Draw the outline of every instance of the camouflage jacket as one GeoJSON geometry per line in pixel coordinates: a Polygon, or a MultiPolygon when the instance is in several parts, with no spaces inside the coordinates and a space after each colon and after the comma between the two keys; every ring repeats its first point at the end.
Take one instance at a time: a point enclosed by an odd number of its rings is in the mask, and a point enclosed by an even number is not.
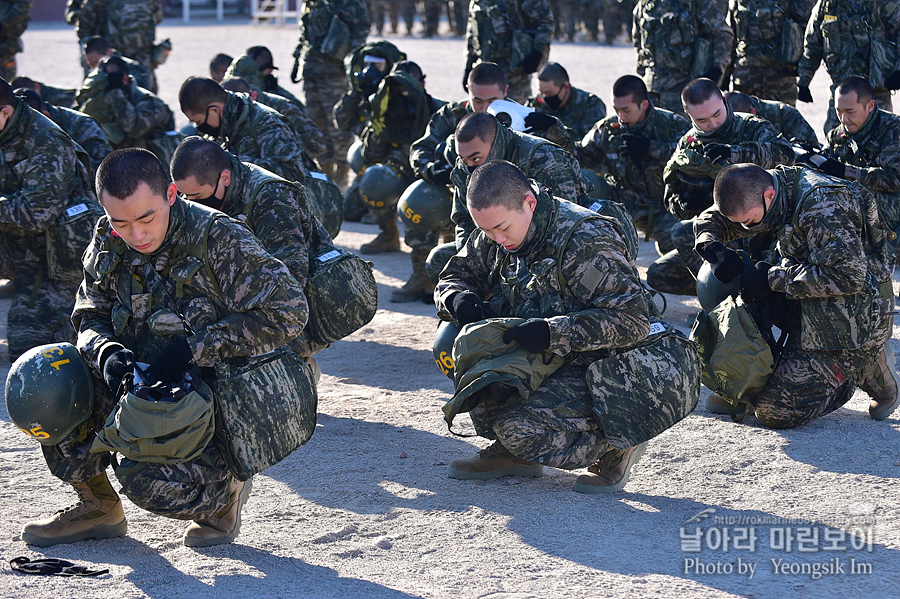
{"type": "Polygon", "coordinates": [[[718,68],[724,74],[730,64],[734,38],[732,29],[726,24],[727,0],[640,0],[634,7],[632,37],[634,46],[637,52],[637,73],[643,77],[648,89],[653,92],[678,91],[691,79],[692,68],[696,69],[694,62],[703,54],[694,52],[700,39],[710,44],[711,58],[710,67],[718,68]]]}
{"type": "Polygon", "coordinates": [[[244,54],[235,59],[227,69],[224,76],[225,78],[238,77],[244,79],[247,83],[261,92],[264,91],[279,96],[304,109],[303,103],[295,96],[281,86],[277,84],[277,79],[272,75],[267,76],[262,73],[258,62],[253,58],[248,55],[244,54]]]}
{"type": "Polygon", "coordinates": [[[243,225],[215,211],[178,198],[170,211],[168,231],[160,249],[148,256],[128,247],[112,230],[106,217],[100,218],[93,239],[84,256],[84,279],[77,293],[72,320],[78,332],[78,348],[95,369],[104,351],[113,344],[121,344],[133,351],[138,361],[152,362],[168,344],[186,337],[196,364],[208,368],[227,358],[258,355],[275,349],[299,335],[308,318],[308,307],[302,288],[285,265],[268,254],[258,239],[243,225]],[[153,269],[170,288],[170,295],[193,332],[187,332],[173,309],[151,294],[145,269],[153,269]]]}
{"type": "Polygon", "coordinates": [[[90,158],[92,168],[90,172],[95,173],[99,164],[113,149],[106,133],[100,124],[88,115],[71,109],[56,107],[46,103],[46,108],[51,120],[61,128],[86,151],[90,158]]]}
{"type": "Polygon", "coordinates": [[[785,103],[777,101],[760,99],[754,96],[750,96],[750,100],[757,112],[756,115],[770,122],[785,140],[801,140],[806,141],[818,148],[819,142],[816,133],[808,122],[796,108],[785,103]]]}
{"type": "Polygon", "coordinates": [[[642,122],[630,127],[620,123],[615,114],[595,124],[581,141],[579,156],[581,164],[602,174],[614,190],[614,200],[624,204],[630,208],[645,204],[662,208],[665,186],[663,182],[663,168],[675,150],[679,139],[690,129],[690,123],[679,115],[651,105],[646,117],[642,122]],[[636,159],[619,153],[624,142],[620,139],[625,132],[650,138],[649,154],[636,159]]]}
{"type": "Polygon", "coordinates": [[[322,49],[327,37],[333,19],[338,18],[349,31],[349,37],[344,45],[349,51],[365,43],[371,24],[366,3],[362,0],[304,0],[299,8],[300,17],[299,26],[300,34],[295,56],[299,58],[302,68],[301,72],[304,78],[315,78],[343,73],[343,56],[322,53],[322,49]]]}
{"type": "Polygon", "coordinates": [[[38,264],[44,260],[47,242],[45,232],[55,226],[72,200],[97,204],[93,194],[87,165],[82,162],[83,152],[67,134],[49,119],[23,102],[20,103],[0,134],[0,149],[3,165],[0,171],[0,233],[9,247],[15,262],[38,264]]]}
{"type": "Polygon", "coordinates": [[[75,100],[78,89],[66,88],[61,88],[47,85],[43,83],[35,82],[39,85],[38,92],[44,101],[55,106],[69,108],[73,108],[77,105],[75,100]]]}
{"type": "Polygon", "coordinates": [[[84,0],[77,22],[76,33],[81,40],[92,35],[101,35],[123,55],[133,59],[148,67],[151,63],[157,24],[163,21],[164,14],[159,0],[84,0]]]}
{"type": "Polygon", "coordinates": [[[3,25],[0,29],[0,57],[7,57],[23,51],[24,47],[21,41],[21,36],[27,28],[32,7],[32,0],[0,0],[0,21],[3,25]]]}
{"type": "MultiPolygon", "coordinates": [[[[529,231],[521,247],[511,252],[492,241],[480,229],[471,235],[462,250],[452,257],[442,272],[434,294],[439,316],[442,320],[453,320],[447,307],[456,292],[469,291],[488,301],[501,316],[547,319],[550,327],[550,351],[573,361],[579,358],[578,354],[632,346],[646,337],[650,326],[649,305],[633,260],[629,255],[624,237],[615,221],[561,199],[551,197],[543,188],[535,189],[538,202],[529,231]]],[[[587,364],[601,356],[586,359],[587,364]]]]}
{"type": "Polygon", "coordinates": [[[129,74],[132,75],[137,85],[155,94],[158,92],[157,86],[153,75],[149,67],[135,60],[122,55],[117,51],[112,54],[122,59],[128,67],[129,74]]]}
{"type": "MultiPolygon", "coordinates": [[[[434,113],[426,127],[424,135],[413,143],[410,148],[410,163],[417,177],[433,183],[428,176],[427,169],[428,165],[438,159],[436,151],[442,143],[447,142],[449,147],[443,156],[455,160],[454,144],[448,142],[462,118],[472,112],[468,99],[456,102],[447,103],[434,113]]],[[[538,136],[563,148],[571,151],[575,148],[572,137],[558,118],[557,123],[538,136]]]]}
{"type": "Polygon", "coordinates": [[[709,185],[705,192],[709,197],[704,199],[705,207],[712,205],[712,184],[716,174],[726,165],[715,165],[703,157],[703,147],[712,142],[731,146],[730,164],[753,163],[767,169],[782,165],[792,165],[795,157],[790,144],[779,135],[772,124],[764,119],[744,113],[732,113],[729,107],[727,119],[719,128],[712,132],[705,133],[693,127],[680,139],[675,151],[664,169],[664,180],[666,187],[664,198],[667,210],[680,219],[691,219],[703,210],[689,207],[696,204],[696,200],[689,200],[686,194],[694,193],[691,187],[682,182],[680,174],[702,178],[705,171],[709,185]]]}
{"type": "Polygon", "coordinates": [[[858,181],[879,199],[883,216],[892,230],[900,226],[900,116],[877,109],[872,112],[864,125],[854,134],[848,133],[842,124],[828,133],[827,138],[828,148],[835,158],[847,164],[844,178],[858,181]]]}
{"type": "Polygon", "coordinates": [[[303,146],[303,151],[314,159],[326,150],[326,142],[323,134],[308,115],[304,105],[295,103],[283,96],[273,93],[265,92],[255,88],[256,95],[255,100],[259,103],[269,107],[280,113],[289,122],[303,146]]]}
{"type": "MultiPolygon", "coordinates": [[[[546,140],[511,130],[498,124],[497,133],[490,151],[484,162],[499,159],[506,160],[514,164],[528,177],[535,180],[546,188],[554,195],[580,204],[594,202],[588,196],[587,185],[581,174],[580,165],[572,155],[546,140]]],[[[456,245],[459,250],[476,228],[469,214],[466,204],[466,192],[471,174],[471,169],[457,156],[455,167],[451,173],[451,183],[453,187],[453,206],[450,217],[456,225],[456,245]]]]}
{"type": "Polygon", "coordinates": [[[814,0],[729,0],[728,22],[734,30],[735,42],[735,63],[741,67],[754,68],[772,68],[782,71],[796,74],[798,62],[802,53],[803,33],[809,18],[814,0]]]}
{"type": "Polygon", "coordinates": [[[808,87],[822,60],[834,84],[851,75],[860,75],[868,79],[874,88],[884,88],[884,80],[892,73],[900,69],[900,56],[895,45],[900,41],[900,3],[895,0],[817,0],[806,27],[803,55],[800,61],[798,85],[808,87]]]}
{"type": "Polygon", "coordinates": [[[526,104],[539,112],[553,116],[559,119],[576,142],[584,137],[593,126],[606,116],[606,106],[602,99],[591,93],[571,86],[571,94],[565,106],[555,110],[550,108],[540,95],[531,98],[526,104]]]}
{"type": "Polygon", "coordinates": [[[799,167],[780,167],[770,171],[775,181],[776,198],[761,223],[748,229],[723,217],[714,206],[701,214],[694,223],[697,247],[715,240],[726,242],[757,235],[773,235],[777,241],[770,261],[773,265],[768,272],[769,288],[801,303],[801,346],[808,350],[836,350],[855,349],[866,341],[870,332],[878,329],[893,304],[893,293],[890,287],[893,253],[888,240],[888,232],[873,197],[861,186],[799,167]]]}
{"type": "Polygon", "coordinates": [[[531,50],[536,50],[548,57],[554,25],[554,16],[547,0],[470,0],[466,34],[467,56],[485,62],[496,62],[507,75],[521,74],[519,64],[531,50]]]}
{"type": "Polygon", "coordinates": [[[78,110],[93,117],[102,124],[112,143],[119,148],[132,147],[148,147],[146,141],[165,136],[174,129],[174,116],[171,110],[163,100],[151,92],[138,86],[131,75],[129,84],[126,89],[108,89],[106,73],[94,70],[89,74],[77,96],[78,110]]]}

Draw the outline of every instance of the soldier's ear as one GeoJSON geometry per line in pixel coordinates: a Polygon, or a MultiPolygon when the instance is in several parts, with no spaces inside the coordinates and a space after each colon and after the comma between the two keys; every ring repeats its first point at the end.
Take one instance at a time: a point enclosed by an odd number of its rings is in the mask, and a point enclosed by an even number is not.
{"type": "Polygon", "coordinates": [[[231,171],[228,169],[224,169],[221,174],[223,187],[228,187],[231,182],[231,171]]]}
{"type": "Polygon", "coordinates": [[[166,190],[167,202],[169,206],[174,205],[178,195],[177,187],[175,183],[169,183],[166,190]]]}

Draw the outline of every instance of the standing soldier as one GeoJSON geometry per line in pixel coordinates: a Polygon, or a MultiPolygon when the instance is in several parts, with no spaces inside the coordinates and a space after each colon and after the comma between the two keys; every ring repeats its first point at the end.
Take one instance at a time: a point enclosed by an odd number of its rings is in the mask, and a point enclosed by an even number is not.
{"type": "Polygon", "coordinates": [[[554,18],[547,0],[513,0],[503,3],[496,0],[470,0],[466,37],[467,47],[467,59],[462,87],[467,87],[469,73],[478,62],[493,62],[498,64],[505,74],[509,88],[509,97],[522,104],[531,96],[531,77],[548,58],[554,23],[554,18]]]}
{"type": "Polygon", "coordinates": [[[160,0],[84,0],[78,19],[79,26],[76,32],[80,41],[93,35],[101,35],[120,53],[139,62],[152,70],[164,62],[171,45],[168,41],[158,46],[163,52],[164,56],[157,56],[159,51],[155,45],[156,25],[162,22],[164,16],[160,0]]]}
{"type": "Polygon", "coordinates": [[[553,116],[560,120],[576,141],[581,140],[594,125],[606,116],[606,107],[602,99],[591,93],[571,86],[566,69],[557,63],[549,63],[539,72],[538,81],[540,94],[529,99],[527,105],[539,112],[553,116]]]}
{"type": "Polygon", "coordinates": [[[348,88],[348,79],[344,69],[343,59],[352,49],[365,43],[370,27],[370,19],[364,0],[305,0],[300,7],[300,35],[298,45],[294,52],[295,61],[290,79],[295,83],[299,82],[298,72],[303,80],[303,87],[309,115],[325,137],[327,149],[320,158],[320,164],[325,174],[339,185],[345,184],[350,171],[346,157],[353,140],[353,133],[338,129],[332,121],[332,110],[348,88]]]}
{"type": "Polygon", "coordinates": [[[704,76],[719,85],[730,62],[734,39],[732,30],[726,23],[727,4],[725,0],[640,0],[634,8],[633,43],[637,53],[637,71],[646,83],[651,101],[657,106],[683,115],[680,93],[689,80],[704,76]]]}
{"type": "Polygon", "coordinates": [[[740,92],[726,92],[725,96],[728,106],[735,112],[742,112],[761,117],[770,122],[783,137],[790,141],[802,141],[814,148],[819,147],[818,137],[812,127],[795,107],[780,101],[766,100],[740,92]]]}
{"type": "Polygon", "coordinates": [[[32,7],[32,0],[1,0],[0,5],[0,76],[8,82],[13,80],[17,75],[16,54],[22,52],[24,48],[20,38],[27,27],[32,7]]]}
{"type": "Polygon", "coordinates": [[[798,66],[803,50],[803,33],[810,15],[814,0],[729,0],[728,22],[734,30],[735,42],[735,58],[732,76],[734,89],[750,95],[777,100],[795,106],[797,98],[796,78],[798,66]]]}

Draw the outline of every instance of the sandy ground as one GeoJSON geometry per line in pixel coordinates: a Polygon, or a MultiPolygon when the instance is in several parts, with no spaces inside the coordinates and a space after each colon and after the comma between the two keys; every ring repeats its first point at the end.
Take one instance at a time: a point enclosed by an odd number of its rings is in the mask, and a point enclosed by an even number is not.
{"type": "MultiPolygon", "coordinates": [[[[688,419],[652,441],[622,494],[590,497],[571,490],[577,473],[548,469],[542,478],[463,482],[446,478],[445,464],[487,445],[483,440],[464,440],[447,433],[440,410],[453,388],[432,362],[431,343],[437,321],[431,305],[388,303],[388,295],[408,278],[410,265],[406,253],[374,257],[381,301],[378,313],[370,324],[320,355],[319,426],[310,443],[256,479],[238,540],[230,546],[192,550],[179,543],[185,523],[152,515],[124,500],[130,535],[124,538],[37,549],[17,540],[22,524],[71,504],[74,493],[48,473],[36,444],[11,426],[4,409],[0,415],[0,541],[1,597],[179,598],[234,597],[436,598],[615,597],[900,597],[900,465],[897,418],[875,423],[866,414],[867,401],[859,391],[843,409],[795,431],[763,430],[754,418],[739,426],[700,407],[688,419]],[[18,576],[6,562],[17,555],[58,557],[109,568],[110,574],[89,580],[18,576]],[[685,538],[699,531],[698,553],[685,538]]],[[[173,21],[160,28],[158,38],[171,37],[176,51],[158,72],[163,98],[177,110],[177,89],[187,75],[206,74],[209,59],[219,50],[236,55],[249,45],[266,44],[273,50],[282,81],[287,82],[297,30],[201,22],[187,27],[173,21]]],[[[81,80],[74,33],[62,24],[35,26],[25,34],[19,72],[50,84],[74,86],[81,80]]],[[[614,47],[554,43],[551,56],[568,68],[574,84],[608,97],[613,80],[634,70],[634,50],[622,41],[614,47]]],[[[440,98],[460,98],[464,46],[460,40],[393,38],[427,73],[429,91],[440,98]]],[[[819,131],[827,104],[827,82],[822,71],[811,86],[816,104],[800,107],[819,131]]],[[[699,307],[694,299],[670,296],[667,318],[687,331],[699,307]]],[[[353,250],[376,235],[375,227],[349,223],[336,241],[353,250]]],[[[651,245],[643,243],[639,261],[643,270],[655,256],[651,245]]]]}

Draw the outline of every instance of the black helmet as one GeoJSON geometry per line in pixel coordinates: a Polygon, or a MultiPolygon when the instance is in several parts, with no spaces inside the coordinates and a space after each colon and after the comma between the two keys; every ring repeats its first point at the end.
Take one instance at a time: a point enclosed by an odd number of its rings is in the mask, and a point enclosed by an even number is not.
{"type": "Polygon", "coordinates": [[[454,376],[454,363],[452,357],[452,351],[455,340],[462,327],[451,321],[442,321],[437,328],[433,345],[433,354],[437,365],[443,373],[453,380],[454,376]]]}

